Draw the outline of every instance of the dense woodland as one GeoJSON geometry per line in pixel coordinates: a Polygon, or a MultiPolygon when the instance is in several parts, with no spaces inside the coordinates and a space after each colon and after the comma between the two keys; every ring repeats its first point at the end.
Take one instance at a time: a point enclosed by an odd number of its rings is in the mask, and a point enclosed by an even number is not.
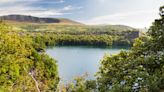
{"type": "Polygon", "coordinates": [[[102,35],[81,35],[63,34],[65,35],[48,33],[44,34],[40,33],[25,33],[18,31],[13,30],[11,27],[3,23],[0,23],[0,92],[52,92],[56,91],[67,92],[159,92],[164,90],[164,6],[160,8],[160,14],[161,18],[155,20],[153,24],[150,28],[146,36],[143,36],[136,39],[131,50],[127,52],[123,51],[116,55],[105,55],[101,63],[99,70],[96,75],[96,80],[87,80],[83,77],[79,77],[75,78],[75,81],[69,84],[59,87],[58,86],[60,79],[58,73],[58,67],[55,60],[54,60],[48,56],[43,52],[37,52],[47,46],[55,45],[75,45],[79,44],[82,45],[111,46],[115,40],[122,39],[116,36],[100,34],[102,35]]]}
{"type": "Polygon", "coordinates": [[[33,42],[31,38],[29,37],[24,36],[20,36],[17,32],[11,32],[10,27],[2,23],[0,25],[0,92],[37,92],[38,89],[42,91],[54,91],[58,88],[57,87],[59,81],[58,70],[56,63],[56,61],[50,58],[50,57],[43,53],[38,53],[33,47],[33,42]]]}
{"type": "Polygon", "coordinates": [[[48,46],[55,46],[53,45],[62,46],[92,46],[103,47],[122,46],[132,46],[133,43],[135,38],[139,37],[140,32],[139,31],[139,30],[126,26],[120,25],[115,25],[97,26],[78,25],[73,25],[55,24],[43,24],[21,23],[15,23],[15,24],[6,22],[8,23],[6,24],[14,25],[13,30],[14,28],[19,29],[20,35],[30,35],[37,44],[36,45],[35,43],[36,47],[41,47],[40,49],[44,48],[48,46]]]}
{"type": "Polygon", "coordinates": [[[104,34],[96,35],[92,34],[86,35],[83,34],[79,35],[63,34],[43,33],[45,34],[36,33],[38,34],[32,35],[32,37],[34,42],[36,43],[35,46],[36,49],[41,50],[46,47],[49,46],[55,46],[53,45],[60,46],[87,46],[104,47],[121,46],[132,46],[133,41],[131,41],[120,36],[113,36],[104,34]]]}
{"type": "MultiPolygon", "coordinates": [[[[65,24],[45,23],[32,23],[26,22],[10,21],[2,20],[2,21],[11,26],[13,30],[17,30],[18,31],[20,35],[30,35],[36,43],[38,43],[34,45],[37,47],[40,47],[36,49],[40,50],[48,46],[55,46],[53,45],[62,46],[66,46],[64,45],[71,46],[92,46],[103,47],[122,46],[132,46],[133,43],[135,38],[139,37],[140,32],[139,31],[139,30],[128,26],[120,25],[99,25],[95,26],[79,24],[65,24]]],[[[12,16],[5,16],[12,19],[13,18],[17,17],[21,19],[29,16],[14,15],[10,15],[12,16]]]]}

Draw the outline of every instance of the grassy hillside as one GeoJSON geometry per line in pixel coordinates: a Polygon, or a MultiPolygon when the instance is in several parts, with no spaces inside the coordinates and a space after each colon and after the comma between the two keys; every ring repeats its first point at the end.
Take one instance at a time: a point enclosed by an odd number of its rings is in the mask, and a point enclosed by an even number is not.
{"type": "Polygon", "coordinates": [[[37,31],[59,32],[114,32],[131,31],[136,31],[136,29],[128,26],[120,25],[91,25],[93,26],[85,25],[83,24],[69,19],[63,18],[43,18],[31,16],[23,15],[8,15],[6,16],[0,16],[0,19],[6,23],[7,24],[11,25],[15,28],[26,31],[37,31]]]}
{"type": "Polygon", "coordinates": [[[54,18],[40,17],[31,16],[25,15],[7,15],[5,16],[0,16],[0,19],[4,21],[9,21],[9,24],[11,22],[12,23],[16,22],[25,23],[49,23],[64,24],[82,24],[75,21],[69,19],[63,18],[54,18]]]}
{"type": "MultiPolygon", "coordinates": [[[[37,42],[44,47],[44,45],[49,46],[50,43],[53,47],[55,45],[53,44],[60,45],[74,45],[97,46],[101,47],[118,46],[131,46],[133,43],[135,38],[139,37],[139,31],[136,29],[128,26],[120,25],[87,25],[81,24],[77,22],[67,19],[63,19],[61,18],[59,23],[50,23],[48,22],[52,22],[51,18],[40,18],[29,16],[22,16],[18,15],[20,16],[8,16],[3,19],[7,19],[6,20],[2,20],[7,24],[12,25],[12,27],[11,28],[15,30],[20,31],[20,34],[27,34],[31,35],[34,39],[37,39],[36,43],[37,42]]],[[[36,48],[38,48],[37,45],[36,48]]]]}
{"type": "MultiPolygon", "coordinates": [[[[109,47],[114,46],[132,46],[133,43],[135,38],[139,37],[139,32],[137,29],[130,27],[122,25],[92,25],[72,24],[65,24],[59,23],[61,24],[53,23],[37,23],[19,22],[9,21],[5,21],[6,24],[12,25],[12,28],[15,30],[20,31],[20,34],[28,34],[32,36],[35,40],[37,39],[36,43],[37,42],[43,47],[51,45],[51,46],[58,45],[63,45],[61,46],[68,45],[72,45],[79,46],[77,45],[88,46],[109,47]]],[[[35,47],[40,49],[40,46],[37,46],[35,47]]]]}
{"type": "MultiPolygon", "coordinates": [[[[9,24],[22,30],[27,31],[40,31],[55,32],[88,32],[86,31],[91,32],[109,32],[114,31],[112,32],[116,31],[114,32],[130,31],[139,31],[136,29],[128,26],[120,25],[88,25],[78,24],[74,24],[68,23],[70,24],[62,23],[59,24],[55,23],[33,23],[21,22],[9,21],[5,21],[6,24],[9,24]]],[[[66,22],[68,20],[62,20],[66,22]]]]}

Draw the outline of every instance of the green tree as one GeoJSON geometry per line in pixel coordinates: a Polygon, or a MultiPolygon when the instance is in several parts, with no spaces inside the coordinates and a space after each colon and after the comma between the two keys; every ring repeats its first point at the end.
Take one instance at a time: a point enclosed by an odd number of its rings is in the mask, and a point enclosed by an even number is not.
{"type": "Polygon", "coordinates": [[[0,25],[0,91],[3,92],[27,92],[25,91],[32,92],[37,92],[37,90],[43,91],[54,91],[57,89],[57,85],[59,81],[57,66],[55,61],[47,56],[47,55],[41,53],[39,54],[33,47],[32,42],[33,44],[32,39],[27,36],[24,36],[19,34],[13,30],[10,29],[10,27],[2,23],[0,25]]]}
{"type": "Polygon", "coordinates": [[[156,19],[152,26],[150,28],[148,33],[149,37],[141,37],[137,39],[136,40],[132,49],[128,52],[123,51],[117,55],[110,56],[106,56],[103,58],[99,72],[97,73],[98,89],[101,92],[109,92],[107,91],[114,92],[130,92],[134,91],[141,92],[158,92],[164,89],[164,20],[163,13],[164,7],[163,5],[160,9],[160,13],[161,17],[160,19],[156,19]]]}

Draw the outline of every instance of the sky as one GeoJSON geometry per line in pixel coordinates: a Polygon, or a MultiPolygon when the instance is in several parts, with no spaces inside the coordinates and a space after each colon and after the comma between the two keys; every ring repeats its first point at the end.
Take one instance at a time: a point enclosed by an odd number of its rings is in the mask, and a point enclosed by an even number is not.
{"type": "Polygon", "coordinates": [[[159,14],[158,16],[160,6],[164,5],[164,0],[0,0],[0,16],[14,14],[28,15],[40,17],[64,18],[67,18],[90,25],[107,24],[117,25],[116,24],[131,26],[136,28],[140,28],[149,27],[156,18],[159,18],[159,14]]]}

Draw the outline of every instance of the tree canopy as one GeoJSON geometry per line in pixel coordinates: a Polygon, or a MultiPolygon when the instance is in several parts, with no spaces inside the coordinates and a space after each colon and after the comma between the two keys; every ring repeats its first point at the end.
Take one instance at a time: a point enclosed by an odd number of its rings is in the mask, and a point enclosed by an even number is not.
{"type": "Polygon", "coordinates": [[[44,91],[51,91],[56,90],[59,79],[57,67],[56,62],[45,54],[39,54],[33,47],[32,42],[33,44],[32,39],[26,36],[22,36],[20,35],[16,32],[11,29],[10,28],[10,27],[2,23],[0,25],[0,91],[3,92],[11,92],[9,91],[16,92],[26,92],[24,91],[36,92],[37,90],[44,91]]]}
{"type": "Polygon", "coordinates": [[[163,11],[164,7],[161,7],[160,10],[161,19],[156,19],[152,26],[150,28],[148,32],[149,37],[143,37],[137,38],[132,49],[128,52],[122,51],[120,54],[116,55],[109,56],[105,56],[101,63],[101,66],[99,71],[97,74],[98,87],[100,92],[108,91],[115,92],[120,92],[118,91],[125,92],[133,92],[131,91],[138,92],[158,92],[164,89],[164,18],[161,14],[163,11]]]}

